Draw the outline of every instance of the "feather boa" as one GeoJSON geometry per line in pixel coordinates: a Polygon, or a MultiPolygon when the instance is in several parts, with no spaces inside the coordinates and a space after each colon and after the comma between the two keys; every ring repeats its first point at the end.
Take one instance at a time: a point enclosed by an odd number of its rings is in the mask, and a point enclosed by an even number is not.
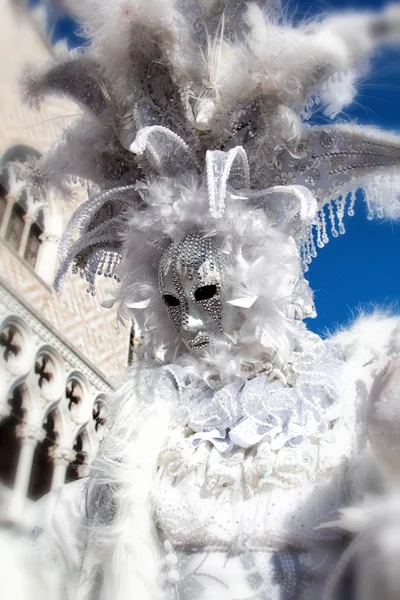
{"type": "MultiPolygon", "coordinates": [[[[159,258],[171,239],[180,240],[189,230],[198,228],[204,236],[214,236],[224,262],[224,298],[234,303],[239,299],[251,299],[250,305],[237,307],[241,323],[240,328],[220,340],[216,340],[213,348],[199,353],[195,361],[201,375],[208,371],[210,377],[223,383],[240,374],[246,374],[254,363],[269,363],[278,368],[288,363],[293,350],[300,347],[308,335],[301,319],[313,311],[312,294],[301,274],[298,249],[292,237],[285,232],[265,212],[261,207],[246,211],[243,206],[247,199],[230,198],[230,210],[218,224],[218,231],[208,211],[207,190],[193,178],[181,180],[157,179],[141,192],[149,205],[146,211],[132,213],[124,244],[125,252],[120,271],[122,281],[119,294],[121,318],[133,313],[141,331],[146,331],[146,344],[152,350],[164,351],[164,362],[175,361],[180,354],[184,354],[181,342],[169,319],[158,290],[157,271],[159,258]]],[[[191,359],[186,355],[182,360],[187,364],[191,359]]]]}
{"type": "Polygon", "coordinates": [[[135,600],[158,600],[163,596],[160,580],[160,546],[149,498],[149,493],[156,469],[157,458],[161,444],[167,434],[170,424],[170,406],[175,403],[177,393],[167,378],[153,386],[154,364],[139,363],[130,370],[118,390],[109,400],[108,411],[111,417],[107,435],[94,462],[88,490],[88,508],[90,533],[79,585],[79,598],[84,598],[97,584],[95,574],[100,569],[102,576],[100,600],[124,600],[134,596],[135,600]]]}

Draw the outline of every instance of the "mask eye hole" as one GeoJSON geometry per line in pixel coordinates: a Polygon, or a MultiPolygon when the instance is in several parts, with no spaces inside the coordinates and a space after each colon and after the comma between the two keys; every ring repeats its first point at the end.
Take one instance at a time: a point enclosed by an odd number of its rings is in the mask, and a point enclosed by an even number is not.
{"type": "Polygon", "coordinates": [[[174,296],[170,294],[164,294],[163,297],[164,303],[169,307],[173,307],[180,306],[180,301],[174,296]]]}
{"type": "Polygon", "coordinates": [[[198,302],[210,299],[214,297],[217,293],[217,287],[214,283],[213,285],[208,285],[197,288],[194,293],[194,297],[197,302],[198,302]]]}

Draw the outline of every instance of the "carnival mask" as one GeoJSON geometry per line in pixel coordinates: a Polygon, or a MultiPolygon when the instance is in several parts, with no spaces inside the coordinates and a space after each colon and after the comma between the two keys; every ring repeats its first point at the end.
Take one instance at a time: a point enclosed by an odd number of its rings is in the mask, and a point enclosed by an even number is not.
{"type": "Polygon", "coordinates": [[[171,243],[162,255],[159,265],[158,274],[159,290],[173,324],[187,346],[192,349],[204,348],[210,345],[214,336],[224,331],[222,324],[222,311],[221,292],[223,280],[220,255],[211,238],[203,237],[198,233],[190,233],[178,244],[171,243]]]}

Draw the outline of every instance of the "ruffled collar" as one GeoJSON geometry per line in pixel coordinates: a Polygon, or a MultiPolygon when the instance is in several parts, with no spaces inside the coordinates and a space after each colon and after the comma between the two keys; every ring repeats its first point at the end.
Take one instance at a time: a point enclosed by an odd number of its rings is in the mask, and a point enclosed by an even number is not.
{"type": "Polygon", "coordinates": [[[191,382],[185,369],[175,365],[162,368],[175,380],[179,391],[180,401],[177,417],[177,425],[188,426],[192,432],[190,443],[194,448],[205,442],[210,442],[221,453],[227,453],[236,448],[249,448],[263,441],[268,441],[272,450],[278,450],[286,445],[293,447],[302,443],[306,438],[323,436],[330,424],[340,416],[341,372],[343,361],[339,351],[331,342],[319,341],[306,351],[293,353],[291,363],[286,369],[286,377],[280,377],[262,374],[251,379],[237,378],[219,390],[212,389],[203,382],[191,382]]]}

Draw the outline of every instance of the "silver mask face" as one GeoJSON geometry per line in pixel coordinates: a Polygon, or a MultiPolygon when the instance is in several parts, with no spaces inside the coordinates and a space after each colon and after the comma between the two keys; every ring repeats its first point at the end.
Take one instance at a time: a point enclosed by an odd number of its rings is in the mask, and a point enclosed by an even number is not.
{"type": "Polygon", "coordinates": [[[213,336],[223,331],[222,322],[222,311],[221,292],[223,279],[220,256],[211,238],[203,238],[199,233],[190,233],[177,245],[172,243],[164,252],[159,262],[158,275],[159,290],[173,324],[187,346],[192,349],[204,348],[210,345],[213,336]]]}

